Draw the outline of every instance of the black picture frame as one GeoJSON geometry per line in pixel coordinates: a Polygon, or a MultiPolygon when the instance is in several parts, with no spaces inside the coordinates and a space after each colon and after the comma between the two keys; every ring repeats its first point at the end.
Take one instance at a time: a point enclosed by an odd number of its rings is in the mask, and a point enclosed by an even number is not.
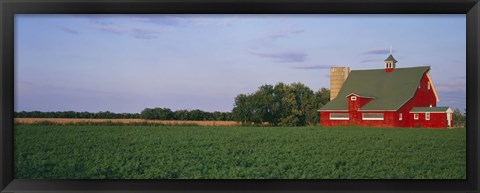
{"type": "Polygon", "coordinates": [[[0,191],[5,192],[479,192],[479,142],[480,136],[478,131],[479,121],[479,106],[478,99],[480,92],[479,86],[480,64],[479,60],[480,48],[480,4],[478,0],[439,0],[435,1],[423,0],[244,0],[240,1],[230,0],[119,0],[115,1],[107,0],[0,0],[1,19],[0,23],[1,35],[1,49],[0,56],[1,60],[0,121],[0,191]],[[14,151],[13,128],[14,96],[14,14],[29,14],[27,13],[50,14],[74,14],[78,13],[87,14],[124,14],[128,13],[145,14],[173,13],[180,14],[192,13],[197,14],[217,13],[226,14],[282,14],[286,13],[297,14],[466,14],[467,50],[466,58],[467,66],[467,180],[461,180],[22,180],[14,179],[14,151]]]}

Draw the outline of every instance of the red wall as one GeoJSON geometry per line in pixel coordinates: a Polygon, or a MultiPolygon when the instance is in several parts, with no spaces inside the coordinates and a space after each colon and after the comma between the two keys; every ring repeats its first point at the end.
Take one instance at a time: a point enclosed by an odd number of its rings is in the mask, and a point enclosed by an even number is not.
{"type": "MultiPolygon", "coordinates": [[[[403,119],[402,121],[398,121],[398,125],[401,127],[414,127],[413,122],[414,121],[413,117],[414,116],[409,113],[413,107],[428,107],[432,104],[432,107],[436,107],[436,100],[434,92],[432,88],[428,89],[428,78],[425,73],[421,80],[420,87],[419,89],[417,86],[417,90],[413,98],[400,108],[398,112],[403,114],[403,119]]],[[[397,115],[397,119],[398,117],[400,115],[397,115]]]]}
{"type": "MultiPolygon", "coordinates": [[[[446,128],[448,125],[447,118],[447,114],[446,112],[442,113],[430,113],[430,120],[426,120],[425,117],[426,116],[424,112],[420,113],[417,114],[419,114],[419,118],[418,120],[414,120],[414,114],[416,113],[410,113],[409,116],[411,118],[410,127],[427,128],[446,128]]],[[[452,127],[453,125],[453,119],[452,121],[452,127]]]]}
{"type": "MultiPolygon", "coordinates": [[[[348,112],[351,120],[329,120],[330,112],[320,112],[320,122],[322,126],[332,126],[355,125],[362,126],[385,127],[415,127],[418,123],[421,127],[432,128],[443,128],[447,127],[446,113],[431,113],[431,117],[429,121],[425,121],[425,114],[421,115],[419,120],[414,120],[413,113],[409,113],[413,107],[430,107],[428,106],[436,107],[436,99],[432,87],[428,90],[428,77],[424,74],[420,83],[420,88],[417,87],[417,90],[413,98],[411,99],[397,111],[383,111],[378,113],[384,113],[384,120],[362,120],[362,113],[371,113],[366,111],[358,112],[357,110],[367,103],[371,101],[371,99],[358,97],[356,101],[351,101],[351,96],[349,96],[348,112]],[[402,120],[399,120],[399,114],[402,113],[402,120]],[[424,122],[419,121],[424,119],[424,122]]],[[[337,111],[337,113],[342,113],[341,111],[337,111]]]]}
{"type": "Polygon", "coordinates": [[[352,110],[357,110],[362,107],[373,99],[369,98],[363,98],[359,96],[355,95],[351,95],[350,97],[349,95],[348,106],[349,111],[352,110]],[[358,98],[354,101],[353,101],[350,99],[354,96],[355,96],[358,98]]]}
{"type": "Polygon", "coordinates": [[[345,126],[349,125],[350,121],[348,120],[330,120],[330,113],[346,113],[345,111],[331,112],[322,112],[324,111],[320,112],[320,124],[323,126],[345,126]]]}
{"type": "Polygon", "coordinates": [[[331,113],[345,113],[345,111],[341,112],[342,111],[332,112],[320,112],[320,122],[322,126],[339,126],[354,125],[358,126],[379,127],[400,127],[397,123],[396,118],[398,119],[395,115],[398,113],[394,112],[386,112],[370,111],[372,112],[362,111],[361,112],[354,110],[356,111],[349,111],[350,120],[329,120],[330,114],[331,113]],[[362,113],[384,113],[384,120],[362,120],[362,113]]]}

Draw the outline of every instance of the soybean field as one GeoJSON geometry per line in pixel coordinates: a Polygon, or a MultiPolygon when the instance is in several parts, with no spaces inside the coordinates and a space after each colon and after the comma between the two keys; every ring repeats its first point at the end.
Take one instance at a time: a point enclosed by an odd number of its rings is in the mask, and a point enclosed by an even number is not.
{"type": "Polygon", "coordinates": [[[15,178],[20,179],[466,179],[466,135],[465,128],[448,130],[346,127],[266,127],[218,126],[214,127],[202,126],[102,126],[62,125],[15,125],[14,132],[15,146],[14,150],[15,178]]]}

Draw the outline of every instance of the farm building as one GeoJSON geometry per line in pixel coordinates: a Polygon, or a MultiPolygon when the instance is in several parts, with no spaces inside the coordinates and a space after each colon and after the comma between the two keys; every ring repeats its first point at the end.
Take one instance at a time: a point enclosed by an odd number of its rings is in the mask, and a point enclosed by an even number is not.
{"type": "Polygon", "coordinates": [[[386,127],[411,127],[434,128],[447,128],[453,126],[452,114],[453,112],[449,107],[437,107],[436,103],[440,100],[429,72],[430,66],[424,66],[405,68],[396,68],[397,60],[390,54],[386,60],[384,69],[363,70],[355,70],[349,71],[349,67],[331,67],[331,96],[334,96],[331,101],[318,110],[320,114],[320,125],[327,126],[354,125],[361,126],[386,127]]]}

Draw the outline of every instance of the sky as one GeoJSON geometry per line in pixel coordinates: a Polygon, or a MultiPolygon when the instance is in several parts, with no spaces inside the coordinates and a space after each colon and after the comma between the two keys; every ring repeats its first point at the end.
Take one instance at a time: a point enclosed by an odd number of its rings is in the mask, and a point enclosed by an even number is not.
{"type": "Polygon", "coordinates": [[[16,14],[15,19],[15,111],[83,111],[94,112],[103,111],[139,113],[145,108],[162,107],[178,110],[231,111],[237,94],[254,92],[260,85],[268,84],[301,82],[314,91],[323,87],[329,88],[329,68],[348,66],[351,70],[374,69],[383,69],[391,47],[399,68],[421,66],[431,66],[430,73],[440,98],[436,106],[449,106],[463,111],[466,106],[466,19],[464,14],[450,15],[85,15],[48,15],[16,14]]]}

